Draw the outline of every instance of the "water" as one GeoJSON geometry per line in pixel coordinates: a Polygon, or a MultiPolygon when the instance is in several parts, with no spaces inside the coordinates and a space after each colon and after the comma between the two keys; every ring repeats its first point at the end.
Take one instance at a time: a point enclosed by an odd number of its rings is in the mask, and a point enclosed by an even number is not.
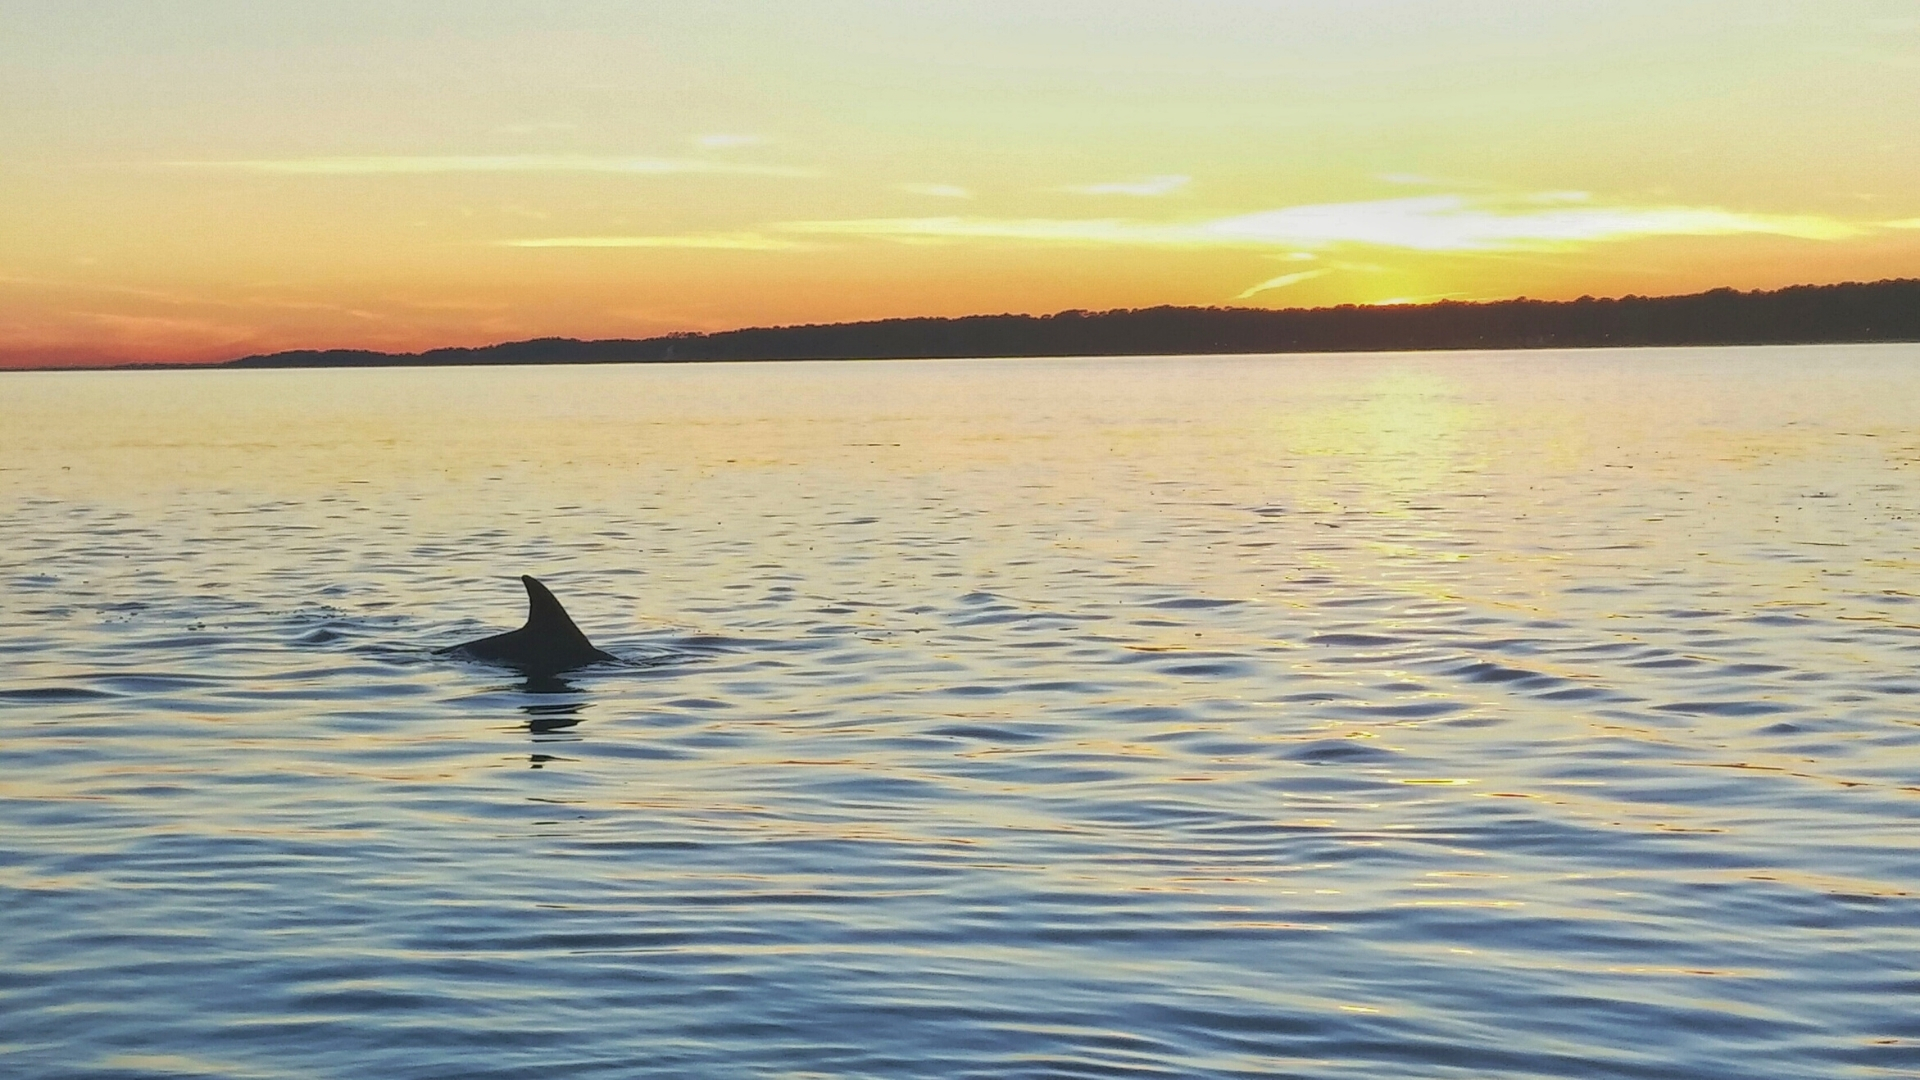
{"type": "Polygon", "coordinates": [[[25,1077],[1920,1077],[1920,346],[1564,353],[379,371],[15,374],[0,391],[0,1074],[25,1077]],[[542,685],[430,650],[520,623],[519,573],[545,578],[597,644],[630,660],[542,685]]]}

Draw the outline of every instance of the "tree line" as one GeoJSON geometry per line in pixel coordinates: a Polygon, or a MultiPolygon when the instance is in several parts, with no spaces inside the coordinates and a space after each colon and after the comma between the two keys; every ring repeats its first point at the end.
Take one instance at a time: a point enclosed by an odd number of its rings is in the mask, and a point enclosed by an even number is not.
{"type": "Polygon", "coordinates": [[[1212,354],[1732,345],[1920,341],[1920,278],[1743,292],[1727,288],[1683,296],[1494,301],[1282,309],[1160,307],[1093,312],[1072,310],[1049,315],[1000,314],[944,318],[924,317],[673,334],[634,340],[537,339],[473,348],[442,348],[409,355],[356,350],[303,350],[245,357],[226,364],[243,368],[661,362],[765,360],[1212,354]]]}

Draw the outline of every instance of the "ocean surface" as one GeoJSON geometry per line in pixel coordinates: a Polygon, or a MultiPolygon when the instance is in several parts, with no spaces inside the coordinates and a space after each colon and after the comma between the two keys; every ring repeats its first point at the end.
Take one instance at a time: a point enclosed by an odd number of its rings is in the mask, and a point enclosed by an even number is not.
{"type": "Polygon", "coordinates": [[[803,363],[493,369],[52,373],[0,375],[0,1076],[28,1078],[1175,1077],[1920,1077],[1920,346],[1267,357],[803,363]],[[523,572],[547,581],[595,643],[624,660],[540,682],[434,650],[521,624],[523,572]]]}

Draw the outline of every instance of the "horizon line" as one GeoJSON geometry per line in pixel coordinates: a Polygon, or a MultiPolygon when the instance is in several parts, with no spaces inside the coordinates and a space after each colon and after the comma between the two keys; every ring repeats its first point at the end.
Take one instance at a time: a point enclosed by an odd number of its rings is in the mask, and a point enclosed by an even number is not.
{"type": "MultiPolygon", "coordinates": [[[[1920,284],[1920,277],[1895,277],[1867,281],[1853,280],[1825,283],[1800,283],[1768,289],[1741,290],[1727,285],[1693,292],[1657,295],[1629,293],[1613,296],[1584,295],[1573,299],[1542,299],[1523,295],[1495,298],[1395,300],[1277,308],[1242,305],[1160,305],[1098,309],[1069,308],[1051,312],[980,312],[961,315],[910,315],[834,321],[755,324],[716,330],[673,331],[634,338],[585,338],[554,334],[498,341],[479,345],[442,345],[407,352],[350,346],[295,347],[212,360],[176,361],[131,361],[17,366],[0,366],[0,372],[57,371],[185,370],[234,367],[248,361],[300,355],[352,354],[398,361],[452,353],[476,353],[542,342],[602,345],[695,341],[748,333],[860,328],[895,323],[954,323],[972,320],[1013,319],[1049,321],[1065,317],[1092,318],[1160,311],[1238,313],[1275,316],[1290,313],[1377,310],[1381,312],[1517,304],[1553,306],[1680,300],[1722,294],[1750,297],[1809,290],[1920,284]]],[[[1233,350],[1133,353],[1116,353],[1111,355],[1258,355],[1233,350]]],[[[691,358],[637,362],[760,362],[746,359],[691,358]]],[[[1476,351],[1472,349],[1414,346],[1403,349],[1329,351],[1476,351]]],[[[570,362],[553,360],[487,364],[478,366],[527,366],[570,362]]],[[[1579,346],[1583,348],[1632,348],[1665,346],[1636,344],[1579,346]]],[[[1863,339],[1854,343],[1899,343],[1908,339],[1863,339]]],[[[1819,344],[1799,341],[1755,342],[1745,344],[1819,344]]],[[[1523,351],[1527,347],[1484,346],[1502,351],[1523,351]]],[[[1044,358],[1038,354],[1022,353],[1007,358],[1044,358]]],[[[880,359],[876,357],[845,357],[849,359],[880,359]]],[[[1540,349],[1568,348],[1548,345],[1540,349]]],[[[926,359],[902,356],[894,359],[926,359]]]]}

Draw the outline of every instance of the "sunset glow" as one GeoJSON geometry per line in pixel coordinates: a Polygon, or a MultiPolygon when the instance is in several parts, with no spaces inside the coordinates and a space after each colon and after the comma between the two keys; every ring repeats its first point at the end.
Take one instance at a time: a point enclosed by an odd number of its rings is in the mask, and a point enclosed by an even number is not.
{"type": "Polygon", "coordinates": [[[234,1],[0,3],[0,366],[215,360],[286,348],[420,349],[554,335],[592,338],[885,317],[1177,305],[1297,306],[1418,299],[1657,294],[1920,275],[1919,21],[1910,5],[1869,0],[1802,3],[1433,4],[1412,0],[886,4],[507,2],[321,5],[234,1]]]}

